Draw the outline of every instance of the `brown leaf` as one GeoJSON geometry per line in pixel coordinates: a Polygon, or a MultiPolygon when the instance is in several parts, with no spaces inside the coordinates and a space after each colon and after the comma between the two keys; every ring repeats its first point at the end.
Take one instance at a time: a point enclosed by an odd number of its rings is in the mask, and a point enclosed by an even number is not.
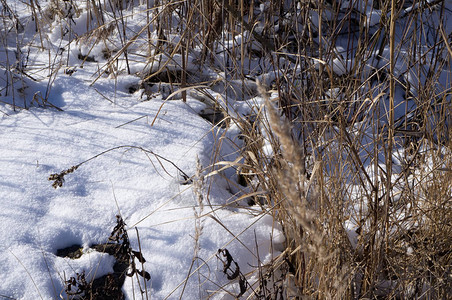
{"type": "Polygon", "coordinates": [[[145,263],[146,261],[141,252],[135,251],[132,250],[133,255],[138,259],[140,263],[145,263]]]}

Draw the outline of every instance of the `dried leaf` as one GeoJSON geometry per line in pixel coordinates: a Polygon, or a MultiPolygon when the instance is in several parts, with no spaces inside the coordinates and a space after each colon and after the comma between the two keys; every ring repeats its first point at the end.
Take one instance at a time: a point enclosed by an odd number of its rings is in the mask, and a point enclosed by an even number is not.
{"type": "Polygon", "coordinates": [[[138,259],[140,263],[145,263],[146,261],[141,252],[135,251],[132,250],[133,255],[138,259]]]}
{"type": "Polygon", "coordinates": [[[138,270],[137,269],[137,273],[141,276],[147,280],[150,280],[151,278],[150,274],[147,272],[143,270],[142,271],[138,270]]]}
{"type": "Polygon", "coordinates": [[[240,294],[236,297],[239,298],[246,292],[247,286],[247,282],[244,276],[240,276],[239,282],[240,290],[240,294]]]}
{"type": "MultiPolygon", "coordinates": [[[[235,271],[230,275],[225,272],[225,275],[226,273],[228,279],[231,280],[232,280],[238,277],[240,273],[240,269],[237,263],[234,260],[234,263],[236,267],[235,271]]],[[[229,270],[233,271],[230,269],[229,269],[229,270]]]]}
{"type": "Polygon", "coordinates": [[[131,268],[126,274],[126,276],[131,277],[135,274],[136,270],[136,269],[131,268]]]}
{"type": "Polygon", "coordinates": [[[224,249],[219,249],[218,252],[222,254],[226,259],[226,262],[223,262],[223,271],[226,275],[227,270],[229,269],[231,264],[233,260],[233,259],[228,250],[226,248],[224,249]]]}

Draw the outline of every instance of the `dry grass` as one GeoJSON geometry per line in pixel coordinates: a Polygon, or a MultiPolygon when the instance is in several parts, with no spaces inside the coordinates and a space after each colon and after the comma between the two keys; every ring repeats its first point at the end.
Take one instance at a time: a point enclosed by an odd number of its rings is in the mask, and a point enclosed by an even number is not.
{"type": "MultiPolygon", "coordinates": [[[[274,271],[289,268],[290,272],[285,273],[283,294],[286,298],[306,296],[321,299],[390,298],[409,298],[446,299],[451,292],[451,253],[448,245],[452,242],[451,213],[452,180],[450,127],[451,97],[450,88],[441,84],[440,77],[446,75],[450,85],[450,52],[440,27],[433,27],[422,15],[433,9],[446,13],[443,3],[438,2],[431,6],[419,6],[417,10],[401,11],[411,4],[392,1],[379,1],[379,10],[391,12],[389,20],[382,19],[373,33],[353,24],[364,21],[353,15],[356,3],[352,2],[348,11],[338,7],[334,5],[306,3],[297,14],[313,27],[296,33],[294,41],[289,42],[282,32],[277,33],[267,46],[265,37],[255,38],[261,44],[263,53],[278,73],[270,96],[261,84],[260,93],[265,100],[265,107],[255,106],[251,115],[244,117],[229,115],[242,132],[244,143],[236,146],[243,157],[243,164],[238,167],[238,181],[245,181],[254,196],[254,202],[273,210],[274,217],[283,225],[287,248],[269,269],[274,271]],[[339,32],[349,37],[349,47],[341,59],[349,59],[347,69],[339,75],[331,59],[340,57],[333,46],[339,32]],[[278,63],[287,56],[290,43],[296,43],[295,68],[286,68],[278,63]],[[408,37],[403,44],[395,44],[395,22],[410,20],[401,34],[408,37]],[[420,33],[430,29],[436,48],[422,49],[420,33]],[[313,24],[307,15],[327,10],[336,17],[313,24]],[[368,72],[368,61],[381,60],[380,67],[368,72]],[[385,44],[389,45],[390,55],[386,63],[382,55],[385,44]],[[397,91],[405,91],[405,100],[395,101],[397,91]],[[401,71],[395,69],[401,61],[409,65],[401,71]],[[418,53],[431,58],[427,67],[418,53]],[[316,42],[313,26],[318,32],[324,39],[316,42]],[[405,115],[396,119],[396,114],[403,107],[405,115]],[[279,56],[270,50],[280,49],[279,56]],[[350,33],[350,27],[360,32],[350,33]]],[[[231,52],[232,69],[230,78],[244,74],[242,44],[231,52]]],[[[224,11],[237,23],[243,22],[239,14],[243,1],[237,7],[225,6],[224,11]]],[[[265,23],[269,36],[275,28],[269,23],[265,23]]],[[[275,298],[282,290],[271,289],[275,298]]]]}
{"type": "MultiPolygon", "coordinates": [[[[231,125],[239,126],[241,143],[235,143],[242,160],[232,166],[238,169],[236,187],[249,196],[250,201],[263,207],[282,225],[286,237],[285,250],[270,264],[258,270],[260,281],[254,284],[250,298],[377,299],[445,299],[451,294],[452,190],[451,92],[450,87],[451,56],[450,39],[444,30],[447,12],[444,1],[420,2],[387,0],[373,1],[373,8],[382,12],[380,21],[371,26],[359,26],[371,20],[358,10],[359,1],[351,1],[348,7],[340,6],[340,1],[284,1],[269,1],[264,11],[259,11],[258,0],[227,1],[153,1],[146,1],[147,25],[130,37],[127,33],[127,21],[133,1],[109,1],[89,2],[88,34],[74,37],[67,47],[104,45],[105,60],[96,75],[115,77],[123,72],[130,73],[129,61],[136,60],[148,63],[140,74],[147,98],[158,91],[145,88],[165,79],[172,92],[180,88],[183,101],[191,91],[191,85],[218,112],[225,117],[219,136],[219,146],[231,125]],[[196,57],[196,67],[208,66],[223,73],[216,78],[198,76],[189,61],[190,56],[196,57]],[[258,93],[249,82],[263,73],[274,74],[274,78],[264,78],[257,86],[265,104],[249,100],[258,93]],[[231,99],[249,101],[251,113],[245,117],[232,109],[231,99]],[[214,98],[208,90],[200,84],[212,88],[224,87],[224,99],[214,98]],[[340,54],[335,45],[339,38],[346,42],[340,54]],[[108,12],[114,20],[105,23],[101,15],[108,12]],[[438,12],[439,20],[428,20],[431,12],[438,12]],[[234,38],[241,35],[240,42],[234,38]]],[[[41,45],[45,39],[40,28],[59,18],[61,26],[71,35],[72,18],[77,12],[76,2],[70,11],[67,2],[55,1],[44,11],[38,10],[37,1],[30,1],[33,15],[41,14],[43,23],[35,22],[41,45]]],[[[201,186],[196,186],[200,209],[194,211],[197,219],[196,236],[202,235],[202,203],[201,186]]],[[[16,78],[26,76],[28,71],[13,73],[11,61],[5,67],[8,88],[16,78]]],[[[49,73],[52,77],[65,62],[49,59],[49,73]]],[[[219,148],[212,159],[212,165],[221,160],[219,148]]],[[[18,21],[13,15],[3,19],[4,24],[18,21]]],[[[81,54],[84,64],[90,56],[90,50],[81,54]]],[[[2,30],[2,41],[6,40],[8,32],[2,30]]],[[[20,105],[14,95],[13,106],[20,105]]]]}

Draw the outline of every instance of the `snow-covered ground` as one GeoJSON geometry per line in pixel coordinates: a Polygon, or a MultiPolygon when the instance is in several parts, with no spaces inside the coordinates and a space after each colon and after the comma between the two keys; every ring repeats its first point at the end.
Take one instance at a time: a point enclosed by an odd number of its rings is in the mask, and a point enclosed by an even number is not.
{"type": "MultiPolygon", "coordinates": [[[[152,40],[158,40],[155,23],[148,20],[160,12],[154,8],[149,17],[145,1],[126,1],[125,17],[115,15],[112,6],[103,5],[102,27],[89,1],[59,1],[60,7],[52,6],[55,1],[24,2],[3,0],[0,45],[0,221],[3,235],[0,245],[0,299],[45,299],[70,298],[67,280],[74,276],[77,286],[82,280],[76,276],[84,272],[87,281],[112,273],[117,258],[98,249],[108,241],[117,223],[117,214],[124,220],[138,271],[144,269],[151,277],[147,280],[140,276],[126,277],[122,289],[127,299],[147,297],[155,299],[232,299],[241,293],[242,274],[249,285],[255,284],[259,268],[278,254],[284,241],[282,231],[265,207],[243,205],[233,169],[228,168],[218,177],[215,170],[239,159],[240,131],[233,124],[226,130],[207,121],[199,115],[215,100],[222,104],[230,115],[249,113],[252,109],[261,110],[263,101],[257,94],[255,80],[230,80],[225,84],[228,55],[240,48],[241,43],[249,42],[251,34],[246,31],[231,38],[225,33],[209,68],[198,63],[203,49],[194,47],[187,57],[188,84],[202,86],[187,92],[187,102],[182,101],[181,93],[168,97],[176,89],[170,83],[157,83],[152,86],[141,85],[139,81],[165,64],[167,70],[180,71],[183,60],[180,54],[167,55],[181,38],[177,33],[165,36],[172,43],[150,63],[146,27],[148,23],[152,40]],[[61,250],[73,246],[81,256],[77,259],[61,256],[61,250]],[[61,187],[52,187],[51,173],[64,178],[61,187]],[[240,267],[240,277],[231,276],[235,263],[240,267]],[[140,252],[147,261],[142,265],[136,252],[140,252]],[[118,24],[117,19],[127,20],[127,24],[118,24]],[[232,265],[225,274],[225,263],[232,265]],[[77,169],[64,175],[74,165],[77,169]]],[[[427,34],[419,41],[418,56],[424,56],[413,64],[403,58],[411,40],[405,38],[413,32],[406,19],[395,25],[397,55],[394,74],[398,81],[395,96],[395,120],[404,121],[405,113],[415,111],[415,99],[427,81],[432,45],[441,44],[427,34]]],[[[375,39],[385,47],[367,51],[365,59],[355,57],[349,48],[350,38],[344,34],[331,46],[335,55],[324,61],[307,58],[314,68],[328,68],[338,77],[360,70],[358,81],[381,72],[387,72],[390,52],[381,37],[375,39]]],[[[282,71],[274,69],[270,61],[248,55],[241,60],[246,74],[270,86],[282,71]]],[[[369,80],[369,87],[363,84],[358,90],[363,96],[369,91],[367,102],[381,110],[380,123],[387,123],[388,87],[369,80]]],[[[354,10],[367,17],[364,26],[370,35],[377,34],[382,12],[367,1],[353,1],[354,10]]],[[[450,55],[437,59],[442,62],[434,85],[439,95],[450,87],[450,55]]],[[[438,19],[428,15],[419,17],[429,29],[438,28],[438,19]]],[[[279,63],[295,73],[305,72],[281,56],[279,63]]],[[[343,225],[350,235],[354,234],[358,223],[352,218],[343,225]]],[[[368,158],[374,146],[363,135],[359,141],[367,143],[370,150],[358,153],[368,158]]],[[[255,13],[263,18],[268,2],[262,1],[255,13]]],[[[342,100],[338,90],[330,90],[324,94],[335,100],[342,100]]],[[[312,9],[311,20],[313,31],[321,16],[312,9]]],[[[372,132],[372,125],[357,122],[365,133],[372,132]]],[[[385,157],[383,152],[375,154],[383,170],[385,157]]],[[[452,33],[452,22],[443,27],[445,37],[452,33]]],[[[400,13],[407,14],[416,7],[407,4],[400,13]]],[[[452,2],[447,0],[446,19],[450,17],[452,2]]],[[[340,8],[346,10],[352,3],[342,0],[340,8]]],[[[331,12],[324,9],[322,19],[329,20],[331,12]]],[[[265,144],[266,155],[272,156],[271,145],[265,144]]],[[[255,41],[249,51],[262,49],[255,41]]],[[[400,168],[396,149],[394,166],[400,168]]],[[[366,169],[375,165],[363,159],[366,169]]],[[[262,32],[262,25],[257,23],[256,32],[262,32]]]]}
{"type": "MultiPolygon", "coordinates": [[[[253,218],[248,210],[220,207],[231,199],[224,198],[227,192],[214,190],[204,200],[204,208],[200,207],[192,184],[183,184],[182,174],[170,164],[138,149],[123,148],[111,151],[80,166],[74,173],[68,174],[62,187],[54,190],[48,178],[51,173],[57,173],[111,148],[123,145],[142,147],[169,160],[191,177],[196,174],[197,156],[205,167],[208,163],[214,144],[211,126],[192,109],[197,104],[190,100],[185,103],[179,100],[165,103],[152,127],[151,124],[163,102],[159,98],[146,102],[140,102],[134,97],[118,90],[114,103],[107,101],[89,86],[89,75],[83,71],[71,76],[59,75],[54,85],[54,92],[59,91],[63,100],[62,112],[51,109],[33,109],[4,117],[1,122],[1,168],[0,174],[1,222],[3,229],[1,248],[0,295],[15,298],[58,298],[63,288],[63,280],[83,270],[93,276],[100,276],[112,271],[112,258],[89,250],[90,245],[106,242],[116,223],[115,214],[121,214],[130,229],[129,235],[134,249],[138,249],[135,227],[139,230],[142,253],[147,261],[145,267],[152,277],[149,284],[149,294],[158,299],[168,296],[187,277],[195,248],[195,210],[200,215],[202,228],[196,264],[204,262],[209,266],[201,268],[188,282],[184,295],[188,299],[195,299],[211,290],[218,289],[211,282],[221,285],[225,283],[222,267],[215,256],[218,249],[226,247],[233,256],[239,257],[244,270],[258,262],[254,256],[256,242],[264,259],[269,250],[269,238],[272,233],[272,218],[256,212],[257,216],[253,218]],[[83,246],[86,253],[78,260],[55,256],[56,251],[75,244],[83,246]],[[209,216],[215,217],[222,225],[209,216]]],[[[128,278],[123,289],[131,298],[133,278],[128,278]]],[[[104,81],[104,89],[114,89],[113,82],[104,81]]],[[[173,292],[175,296],[180,296],[182,288],[173,292]]]]}
{"type": "MultiPolygon", "coordinates": [[[[198,161],[204,175],[208,173],[212,155],[216,150],[216,138],[218,129],[197,114],[206,105],[195,99],[163,101],[160,93],[149,101],[141,101],[141,92],[130,93],[128,88],[139,83],[139,77],[123,75],[115,79],[103,77],[91,85],[101,63],[85,62],[81,69],[76,47],[73,53],[69,53],[70,66],[75,67],[76,73],[67,72],[64,65],[49,78],[49,69],[39,69],[49,61],[49,52],[57,67],[68,53],[58,56],[54,50],[68,42],[58,37],[60,26],[42,28],[48,50],[40,51],[32,49],[28,63],[37,82],[15,71],[14,89],[2,89],[1,102],[32,107],[26,110],[2,104],[0,123],[0,221],[3,236],[0,245],[0,299],[52,299],[67,298],[65,281],[85,271],[87,281],[113,272],[114,256],[89,248],[107,242],[116,224],[116,215],[121,215],[127,225],[131,248],[141,252],[146,261],[143,268],[137,259],[137,269],[145,269],[152,277],[145,284],[140,276],[141,286],[149,297],[156,299],[197,299],[209,297],[222,298],[229,290],[231,297],[240,293],[238,280],[229,280],[223,270],[225,258],[218,250],[227,249],[244,274],[255,270],[258,265],[271,260],[271,248],[282,242],[282,235],[270,215],[259,209],[224,205],[236,200],[224,185],[207,185],[208,179],[200,179],[199,198],[193,188],[198,161]],[[109,151],[85,163],[72,173],[65,175],[63,186],[55,189],[48,177],[85,161],[105,151],[120,146],[128,146],[109,151]],[[74,245],[83,248],[83,255],[77,259],[57,256],[57,251],[74,245]],[[35,93],[46,95],[49,80],[52,86],[47,103],[30,101],[35,93]],[[16,92],[21,86],[26,86],[22,94],[16,92]],[[186,182],[185,174],[193,179],[186,182]]],[[[24,44],[36,38],[29,8],[17,2],[9,1],[26,29],[18,35],[24,44]]],[[[15,62],[14,35],[4,33],[9,46],[2,45],[2,87],[6,86],[6,56],[15,62]]],[[[127,299],[141,298],[136,276],[127,278],[122,288],[127,299]]],[[[75,22],[81,24],[86,14],[82,13],[75,22]]],[[[84,29],[80,24],[74,31],[84,29]]],[[[25,56],[28,48],[21,48],[25,56]]]]}

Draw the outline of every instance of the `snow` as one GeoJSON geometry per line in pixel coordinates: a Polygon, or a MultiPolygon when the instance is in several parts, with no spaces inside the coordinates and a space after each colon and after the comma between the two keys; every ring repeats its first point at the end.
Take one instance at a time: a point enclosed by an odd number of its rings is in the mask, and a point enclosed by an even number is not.
{"type": "MultiPolygon", "coordinates": [[[[49,299],[66,298],[64,281],[84,271],[88,281],[112,272],[115,259],[112,255],[94,250],[93,245],[106,243],[116,223],[116,215],[120,214],[126,223],[132,249],[136,251],[140,249],[146,261],[144,267],[151,275],[146,292],[154,299],[176,298],[193,299],[204,298],[223,287],[211,297],[217,299],[227,298],[227,291],[238,295],[238,282],[227,280],[217,250],[227,248],[244,273],[252,272],[256,266],[270,261],[278,253],[270,250],[283,242],[282,232],[266,212],[255,207],[241,208],[237,204],[225,206],[235,198],[220,181],[212,183],[213,189],[208,189],[213,177],[206,178],[202,186],[202,206],[194,192],[193,183],[186,183],[180,170],[191,177],[195,175],[198,159],[205,175],[210,172],[211,156],[216,150],[216,134],[211,124],[198,115],[204,104],[189,96],[186,103],[181,100],[166,100],[158,93],[151,101],[142,101],[140,91],[130,95],[128,88],[139,83],[139,77],[132,75],[122,75],[116,78],[102,76],[93,83],[103,62],[83,63],[83,69],[77,53],[93,55],[97,61],[102,58],[101,48],[72,47],[68,59],[73,73],[65,73],[66,68],[59,68],[56,77],[46,79],[49,69],[38,71],[33,75],[41,81],[35,81],[23,76],[8,93],[2,92],[2,101],[31,109],[13,109],[11,105],[1,105],[0,157],[0,223],[3,229],[3,238],[0,247],[0,297],[16,299],[49,299]],[[58,173],[82,163],[73,173],[65,175],[62,187],[54,189],[48,178],[50,174],[58,173]],[[78,259],[56,256],[57,250],[78,244],[84,254],[78,259]],[[30,100],[37,91],[44,99],[49,91],[48,82],[53,79],[47,103],[30,100]],[[15,92],[22,84],[25,88],[23,95],[15,92]],[[124,145],[97,157],[100,153],[124,145]],[[139,244],[136,229],[140,238],[139,244]]],[[[57,63],[67,58],[67,51],[60,57],[55,54],[60,44],[65,45],[71,37],[62,35],[56,23],[48,27],[47,51],[33,51],[29,65],[45,65],[50,53],[57,63]]],[[[127,277],[122,288],[127,300],[139,295],[137,277],[127,277]]],[[[76,18],[73,34],[79,36],[87,32],[85,27],[86,13],[76,18]]],[[[9,59],[14,61],[14,48],[8,48],[9,59]]],[[[136,62],[131,69],[143,70],[142,64],[136,62]]],[[[222,156],[232,155],[224,149],[233,149],[224,146],[222,156]]],[[[5,61],[5,51],[1,51],[1,61],[5,61]]],[[[175,70],[181,62],[173,61],[175,70]]],[[[8,79],[1,75],[2,82],[8,79]]]]}
{"type": "MultiPolygon", "coordinates": [[[[152,127],[151,124],[163,102],[160,98],[145,102],[138,101],[136,96],[117,90],[113,104],[93,90],[102,90],[104,95],[114,94],[114,81],[103,79],[90,88],[88,72],[78,71],[71,76],[60,74],[54,84],[53,92],[60,95],[63,112],[47,109],[36,108],[2,117],[1,124],[0,150],[2,154],[1,183],[1,224],[6,229],[0,250],[2,271],[0,294],[15,298],[35,299],[39,293],[43,298],[55,297],[52,284],[59,294],[63,288],[60,276],[64,272],[67,276],[82,269],[91,272],[101,258],[97,275],[101,276],[111,269],[112,262],[98,253],[88,253],[78,260],[56,257],[56,250],[79,243],[87,249],[94,244],[107,242],[108,237],[115,224],[115,216],[119,211],[128,225],[136,224],[140,234],[142,252],[147,261],[146,265],[152,277],[149,292],[157,299],[163,298],[185,279],[193,255],[195,222],[193,209],[197,204],[191,185],[182,185],[180,173],[170,164],[161,160],[164,170],[155,157],[139,150],[125,148],[112,151],[84,164],[73,173],[67,175],[63,187],[55,190],[46,178],[52,173],[57,173],[113,147],[128,145],[145,148],[173,162],[191,177],[195,173],[197,156],[206,167],[214,142],[210,125],[189,106],[195,100],[165,102],[152,127]]],[[[239,243],[244,241],[248,248],[254,248],[254,232],[262,253],[269,249],[269,236],[274,225],[267,218],[253,217],[241,208],[233,210],[216,206],[226,201],[217,191],[208,199],[212,205],[204,204],[203,230],[200,240],[200,257],[209,264],[211,275],[224,280],[216,265],[215,252],[225,246],[240,259],[244,269],[248,265],[255,265],[257,258],[239,243]],[[256,221],[256,223],[235,240],[231,233],[236,235],[256,221]],[[214,215],[228,230],[209,217],[214,215]]],[[[197,282],[190,280],[184,297],[193,298],[192,293],[198,292],[197,282]]],[[[130,227],[134,248],[137,249],[134,227],[130,227]]],[[[127,295],[132,295],[127,283],[124,289],[127,295]]],[[[206,288],[200,287],[204,294],[206,288]]]]}
{"type": "MultiPolygon", "coordinates": [[[[183,60],[181,54],[165,51],[153,56],[153,62],[145,61],[148,41],[139,34],[147,22],[145,11],[135,10],[127,20],[126,38],[138,38],[128,49],[129,65],[122,59],[110,66],[116,73],[107,73],[105,50],[120,56],[124,46],[117,37],[95,44],[88,37],[98,25],[86,11],[87,1],[77,1],[77,10],[66,1],[65,12],[73,14],[73,23],[58,19],[41,20],[43,39],[38,35],[28,5],[21,1],[7,1],[25,27],[15,37],[14,30],[3,31],[0,59],[0,168],[0,223],[3,229],[3,238],[0,247],[0,299],[66,299],[65,280],[84,272],[88,281],[113,272],[116,257],[94,249],[96,245],[107,243],[119,215],[124,219],[132,250],[141,252],[146,261],[143,267],[152,277],[147,281],[140,277],[127,277],[122,289],[127,299],[141,298],[138,283],[152,299],[232,299],[240,293],[238,280],[227,280],[218,249],[228,249],[251,285],[257,281],[257,268],[269,262],[280,253],[284,239],[282,231],[265,208],[244,205],[247,188],[234,186],[235,171],[227,166],[241,159],[238,153],[241,145],[239,126],[232,124],[227,131],[210,123],[198,115],[215,99],[232,117],[263,110],[263,101],[257,94],[257,81],[269,87],[284,74],[265,59],[254,59],[250,53],[235,53],[250,80],[230,79],[227,70],[228,53],[251,39],[249,31],[234,35],[223,33],[222,43],[214,45],[217,54],[212,60],[212,69],[197,65],[199,58],[191,53],[185,59],[192,84],[198,84],[198,90],[188,90],[185,103],[169,83],[154,84],[145,96],[142,89],[133,93],[132,88],[139,86],[143,78],[165,66],[167,70],[180,71],[183,60]],[[65,175],[62,187],[54,189],[48,177],[73,167],[79,166],[74,172],[65,175]],[[74,259],[57,255],[58,250],[75,245],[82,257],[74,259]],[[83,61],[79,56],[90,56],[94,61],[83,61]],[[196,176],[201,176],[201,186],[196,186],[196,176]],[[44,50],[32,46],[43,43],[44,50]],[[197,175],[198,163],[202,173],[197,175]]],[[[355,60],[353,51],[348,51],[349,38],[339,38],[332,45],[322,42],[326,53],[329,47],[335,55],[322,61],[312,57],[314,67],[324,64],[337,76],[344,76],[359,68],[355,64],[364,63],[361,80],[367,80],[375,71],[388,68],[389,48],[385,47],[378,59],[376,50],[368,54],[366,60],[355,60]]],[[[413,96],[420,93],[416,87],[427,78],[416,78],[403,59],[407,46],[403,40],[410,32],[404,20],[396,25],[397,60],[395,66],[397,79],[410,83],[413,96]]],[[[344,12],[352,6],[367,19],[365,25],[372,35],[380,21],[382,11],[373,8],[372,1],[341,1],[344,12]]],[[[374,147],[365,123],[355,122],[361,129],[350,128],[350,134],[368,147],[361,152],[366,169],[375,167],[366,159],[374,147]],[[355,137],[355,132],[365,133],[355,137]]],[[[395,120],[402,118],[415,104],[405,99],[403,87],[396,85],[395,120]]],[[[354,247],[358,243],[359,222],[353,215],[343,224],[354,247]]],[[[337,17],[329,8],[313,12],[310,17],[314,30],[322,22],[337,17]]],[[[383,88],[375,90],[369,105],[380,105],[383,116],[388,102],[383,88]]],[[[438,89],[449,88],[450,72],[445,68],[437,80],[438,89]]],[[[107,4],[104,15],[106,28],[116,23],[107,4]]],[[[180,35],[168,34],[168,50],[182,39],[180,35]]],[[[275,149],[265,140],[262,152],[271,157],[275,149]]],[[[333,100],[341,100],[339,90],[330,90],[325,94],[333,100]]],[[[259,14],[269,10],[270,3],[266,1],[259,4],[259,14]]],[[[427,51],[432,41],[426,36],[421,51],[427,51]]],[[[51,4],[42,0],[42,12],[51,11],[51,4]]],[[[249,50],[260,50],[260,45],[253,41],[249,50]]],[[[452,32],[451,22],[446,22],[445,33],[452,32]]],[[[406,14],[417,6],[413,5],[402,9],[406,14]]],[[[429,61],[432,53],[418,53],[429,61]]],[[[439,22],[433,18],[429,22],[434,29],[439,22]]],[[[395,169],[402,164],[395,154],[395,169]]],[[[260,33],[264,27],[258,23],[254,29],[260,33]]],[[[155,28],[150,24],[153,38],[157,38],[155,28]]],[[[299,66],[292,66],[297,73],[303,72],[299,66]]],[[[379,154],[378,163],[384,162],[384,156],[379,154]]],[[[290,63],[281,57],[281,66],[290,63]]],[[[13,22],[1,26],[15,28],[13,22]]],[[[428,64],[419,67],[428,70],[428,64]]],[[[139,2],[131,1],[131,7],[139,2]]]]}

